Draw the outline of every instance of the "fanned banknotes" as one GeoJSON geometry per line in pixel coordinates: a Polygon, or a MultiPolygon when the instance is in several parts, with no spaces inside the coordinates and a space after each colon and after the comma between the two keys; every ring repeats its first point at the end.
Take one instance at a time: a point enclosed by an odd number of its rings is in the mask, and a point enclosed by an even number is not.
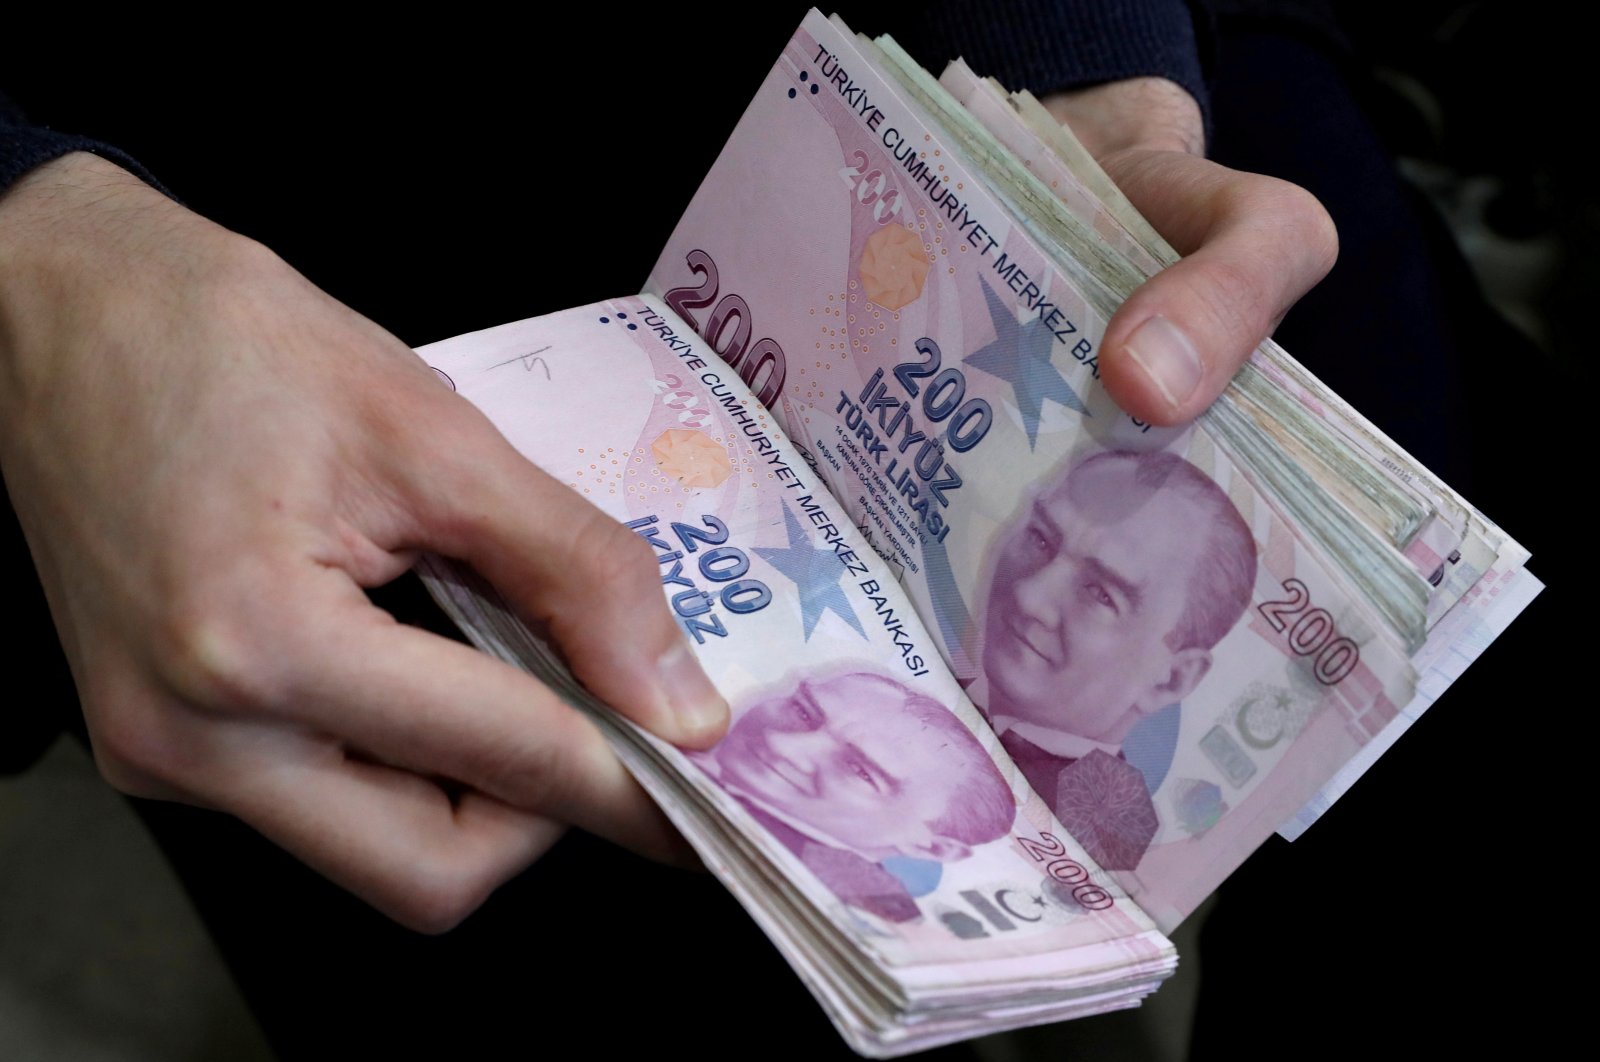
{"type": "Polygon", "coordinates": [[[633,530],[656,554],[669,607],[735,714],[729,736],[710,753],[686,755],[606,711],[472,573],[439,559],[425,564],[430,588],[480,647],[532,670],[595,716],[629,767],[788,957],[853,1048],[886,1056],[999,1029],[1131,1006],[1174,968],[1170,930],[1272,832],[1304,830],[1534,595],[1526,551],[1269,342],[1199,424],[1157,430],[1118,411],[1098,384],[1098,338],[1120,298],[1175,256],[1037,102],[985,81],[958,62],[937,82],[887,40],[863,41],[813,10],[784,50],[664,249],[643,293],[438,343],[420,353],[531,459],[633,530]]]}
{"type": "Polygon", "coordinates": [[[630,768],[789,957],[853,1046],[873,1055],[909,1050],[1011,1024],[1069,1017],[1130,1004],[1172,970],[1175,956],[1152,922],[1055,818],[1008,757],[947,668],[888,564],[877,556],[746,386],[664,305],[646,295],[583,308],[438,343],[421,352],[465,396],[483,408],[519,449],[638,533],[657,554],[668,599],[707,672],[735,709],[731,733],[710,753],[688,756],[605,712],[566,675],[556,658],[468,574],[431,562],[434,593],[480,647],[529,668],[594,712],[630,768]]]}

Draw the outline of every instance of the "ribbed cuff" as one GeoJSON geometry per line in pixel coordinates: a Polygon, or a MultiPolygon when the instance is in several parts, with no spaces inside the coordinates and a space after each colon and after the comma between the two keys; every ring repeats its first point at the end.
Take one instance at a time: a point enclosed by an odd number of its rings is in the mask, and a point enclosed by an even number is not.
{"type": "Polygon", "coordinates": [[[104,158],[129,171],[164,194],[172,195],[148,170],[130,156],[114,147],[86,137],[31,126],[0,123],[0,195],[22,176],[41,165],[72,152],[85,151],[104,158]]]}

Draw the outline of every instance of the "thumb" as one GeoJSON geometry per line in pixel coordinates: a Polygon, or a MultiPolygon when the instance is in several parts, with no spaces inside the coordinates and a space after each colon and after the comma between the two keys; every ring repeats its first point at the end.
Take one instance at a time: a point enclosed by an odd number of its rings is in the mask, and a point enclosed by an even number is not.
{"type": "Polygon", "coordinates": [[[576,676],[597,697],[662,738],[685,747],[704,748],[721,738],[729,720],[728,704],[705,675],[665,602],[659,564],[643,539],[523,458],[474,410],[463,415],[482,421],[474,446],[459,448],[473,455],[469,468],[457,467],[447,490],[421,490],[417,504],[432,509],[430,547],[467,562],[496,588],[525,620],[545,626],[576,676]]]}
{"type": "Polygon", "coordinates": [[[1175,152],[1131,151],[1103,159],[1106,170],[1150,222],[1184,257],[1140,286],[1115,313],[1105,332],[1100,363],[1105,387],[1127,413],[1159,425],[1179,424],[1195,418],[1218,396],[1253,350],[1269,335],[1293,304],[1331,269],[1337,253],[1337,235],[1330,217],[1311,194],[1288,182],[1229,169],[1199,157],[1175,152]]]}

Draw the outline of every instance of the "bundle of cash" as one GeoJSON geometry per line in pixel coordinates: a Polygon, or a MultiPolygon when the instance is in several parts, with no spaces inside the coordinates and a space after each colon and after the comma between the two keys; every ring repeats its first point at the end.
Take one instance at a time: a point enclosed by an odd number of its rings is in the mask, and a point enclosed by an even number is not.
{"type": "Polygon", "coordinates": [[[872,1055],[913,1049],[1011,1024],[1071,1017],[1133,1002],[1174,968],[1172,947],[1035,793],[948,669],[889,564],[874,552],[836,499],[733,371],[659,301],[647,296],[608,302],[450,340],[422,350],[428,361],[495,421],[518,448],[637,532],[656,552],[667,597],[708,674],[735,710],[731,732],[708,753],[687,755],[604,711],[565,673],[554,654],[468,573],[434,562],[430,582],[446,609],[481,647],[532,670],[594,714],[643,785],[779,945],[853,1046],[872,1055]]]}
{"type": "Polygon", "coordinates": [[[1175,967],[1169,931],[1270,834],[1303,831],[1538,592],[1521,547],[1270,342],[1196,425],[1157,429],[1119,411],[1098,384],[1098,339],[1121,298],[1176,256],[1040,104],[954,64],[936,81],[886,38],[869,42],[813,10],[780,56],[665,248],[643,293],[449,340],[420,351],[450,385],[483,409],[525,455],[634,531],[655,552],[668,605],[734,714],[728,737],[704,754],[673,748],[610,712],[567,674],[557,655],[469,571],[440,558],[425,563],[430,588],[478,646],[533,671],[595,717],[631,770],[788,958],[849,1043],[865,1055],[888,1056],[992,1031],[1133,1005],[1175,967]]]}

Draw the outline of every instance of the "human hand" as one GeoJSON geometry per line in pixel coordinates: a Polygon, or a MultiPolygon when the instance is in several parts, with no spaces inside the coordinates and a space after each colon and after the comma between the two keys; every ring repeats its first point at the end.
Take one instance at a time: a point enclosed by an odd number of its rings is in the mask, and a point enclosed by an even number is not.
{"type": "Polygon", "coordinates": [[[1220,395],[1233,375],[1300,297],[1329,272],[1337,254],[1337,234],[1329,215],[1308,191],[1275,178],[1228,169],[1203,158],[1203,122],[1196,102],[1183,88],[1163,78],[1135,78],[1050,96],[1041,101],[1057,120],[1070,127],[1137,209],[1185,257],[1138,287],[1108,323],[1101,346],[1100,369],[1107,390],[1126,412],[1157,425],[1180,424],[1195,417],[1220,395]]]}
{"type": "Polygon", "coordinates": [[[79,153],[38,168],[0,199],[0,462],[79,690],[98,766],[110,783],[127,792],[232,812],[320,872],[412,927],[435,932],[452,926],[574,824],[657,858],[683,854],[682,841],[614,757],[593,724],[534,679],[466,646],[397,623],[362,593],[405,572],[421,549],[468,561],[530,620],[545,623],[580,679],[603,700],[667,740],[698,749],[716,742],[727,725],[727,705],[707,681],[666,608],[651,551],[641,540],[530,464],[399,341],[321,292],[263,247],[205,221],[104,160],[79,153]]]}

